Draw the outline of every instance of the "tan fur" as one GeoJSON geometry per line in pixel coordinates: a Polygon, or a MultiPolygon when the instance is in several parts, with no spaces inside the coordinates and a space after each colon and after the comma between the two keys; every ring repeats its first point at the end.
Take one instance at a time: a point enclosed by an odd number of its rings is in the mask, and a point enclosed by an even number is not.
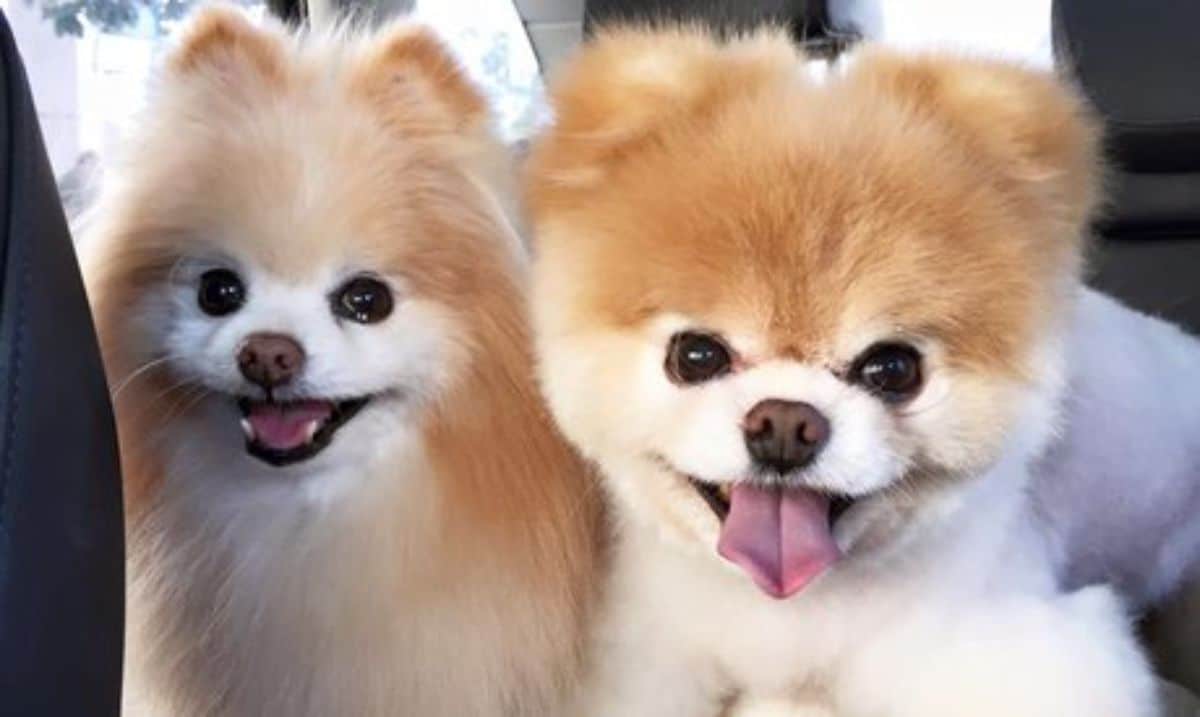
{"type": "Polygon", "coordinates": [[[746,330],[748,322],[770,337],[769,355],[820,360],[850,310],[862,319],[893,323],[901,331],[935,336],[947,344],[951,361],[1007,375],[1017,374],[1041,307],[1051,300],[1042,289],[1079,255],[1079,223],[1095,201],[1095,130],[1078,102],[1046,77],[997,63],[895,56],[881,50],[865,53],[847,72],[820,88],[806,80],[785,36],[768,32],[722,44],[694,31],[610,30],[565,71],[552,92],[559,123],[535,149],[528,177],[529,200],[549,263],[563,272],[575,268],[606,280],[570,282],[569,321],[627,325],[665,309],[692,316],[711,316],[716,328],[746,330]]]}
{"type": "Polygon", "coordinates": [[[452,56],[448,55],[438,39],[419,27],[401,26],[384,39],[364,62],[359,74],[352,80],[360,85],[357,90],[371,97],[390,119],[410,131],[459,131],[465,129],[484,129],[489,117],[486,101],[467,79],[452,56]],[[410,117],[415,111],[430,113],[431,127],[415,128],[410,117]],[[415,102],[410,107],[405,102],[413,93],[436,101],[415,102]]]}
{"type": "Polygon", "coordinates": [[[233,11],[219,10],[198,15],[186,30],[186,35],[169,61],[170,70],[175,73],[216,72],[224,74],[231,83],[264,80],[281,84],[288,78],[284,49],[278,39],[259,33],[233,11]]]}
{"type": "MultiPolygon", "coordinates": [[[[535,391],[522,288],[524,267],[486,191],[501,152],[489,135],[487,105],[430,31],[401,23],[376,38],[290,38],[281,28],[257,28],[233,10],[215,9],[196,17],[166,66],[162,86],[85,248],[88,281],[120,427],[134,584],[147,583],[150,595],[134,595],[130,623],[148,623],[129,649],[151,649],[158,692],[171,693],[171,714],[244,714],[238,695],[293,690],[295,684],[254,684],[279,677],[300,684],[296,705],[328,714],[404,714],[424,704],[425,714],[548,715],[574,677],[597,564],[599,515],[585,468],[552,427],[535,391]],[[197,246],[234,248],[280,276],[302,282],[316,266],[336,264],[348,251],[406,279],[414,296],[447,318],[462,346],[444,391],[430,402],[419,422],[431,476],[397,463],[395,481],[427,483],[429,515],[404,503],[399,489],[382,493],[397,503],[366,506],[354,521],[330,515],[330,526],[346,522],[364,536],[386,536],[352,559],[333,548],[312,550],[311,561],[333,560],[344,564],[306,565],[293,581],[315,575],[350,596],[324,632],[314,632],[316,654],[291,654],[292,670],[215,652],[268,649],[224,634],[221,614],[208,615],[229,578],[159,560],[177,536],[164,521],[165,428],[195,419],[200,393],[180,385],[167,363],[148,365],[155,358],[132,318],[169,279],[178,257],[197,246]],[[375,612],[375,595],[354,607],[355,589],[336,578],[353,566],[355,582],[389,584],[391,611],[375,612]],[[412,645],[393,645],[404,658],[393,665],[356,640],[395,633],[412,635],[412,645]],[[320,674],[323,653],[350,656],[336,667],[346,681],[325,694],[303,684],[338,677],[320,674]]],[[[297,617],[296,633],[323,629],[300,595],[270,610],[297,617]]],[[[199,562],[219,560],[219,548],[199,547],[199,562]]]]}

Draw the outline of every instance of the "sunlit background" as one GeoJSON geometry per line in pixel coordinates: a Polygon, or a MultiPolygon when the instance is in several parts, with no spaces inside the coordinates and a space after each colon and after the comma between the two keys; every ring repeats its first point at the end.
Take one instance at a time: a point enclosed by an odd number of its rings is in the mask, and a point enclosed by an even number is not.
{"type": "MultiPolygon", "coordinates": [[[[146,99],[148,80],[162,53],[169,49],[171,33],[199,0],[0,0],[11,24],[26,65],[52,165],[69,215],[77,214],[93,196],[102,176],[104,161],[129,131],[131,121],[146,99]]],[[[411,14],[441,31],[467,68],[492,97],[502,134],[512,142],[527,136],[545,117],[541,76],[538,63],[521,18],[512,3],[505,0],[417,0],[411,14]]],[[[253,16],[268,12],[262,0],[239,0],[253,16]]]]}
{"type": "MultiPolygon", "coordinates": [[[[146,99],[147,81],[161,54],[169,48],[171,31],[203,0],[0,0],[24,59],[52,163],[69,216],[75,216],[94,194],[103,175],[104,161],[130,129],[130,121],[146,99]]],[[[582,0],[308,0],[315,21],[341,7],[371,8],[381,16],[405,9],[442,32],[470,72],[492,97],[503,136],[512,143],[530,135],[547,117],[541,76],[581,39],[582,0]]],[[[1008,0],[1001,12],[979,13],[977,4],[963,0],[830,0],[830,13],[837,26],[903,46],[958,45],[976,52],[999,52],[1043,66],[1051,64],[1049,0],[1008,0]]],[[[240,3],[252,14],[265,14],[267,0],[226,0],[240,3]]]]}

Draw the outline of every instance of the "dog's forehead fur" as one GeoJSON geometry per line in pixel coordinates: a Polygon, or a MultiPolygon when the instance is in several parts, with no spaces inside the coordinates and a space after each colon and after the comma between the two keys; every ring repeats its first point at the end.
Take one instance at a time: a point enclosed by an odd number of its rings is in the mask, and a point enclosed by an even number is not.
{"type": "MultiPolygon", "coordinates": [[[[654,119],[594,99],[605,79],[586,56],[569,69],[556,94],[560,125],[536,148],[529,185],[541,247],[550,265],[588,267],[575,289],[576,319],[629,326],[662,312],[679,313],[716,330],[759,333],[771,354],[808,360],[828,361],[841,332],[868,325],[876,331],[923,335],[945,344],[948,360],[989,372],[1018,373],[1032,335],[1062,276],[1074,274],[1081,220],[1091,206],[1094,132],[1070,93],[1033,74],[984,63],[905,59],[869,52],[846,71],[817,86],[804,78],[798,57],[780,48],[783,38],[757,37],[724,45],[681,30],[673,66],[641,60],[664,76],[651,92],[642,78],[627,86],[627,103],[658,102],[662,115],[654,119]],[[1006,126],[989,131],[984,119],[994,103],[1052,101],[1013,120],[1011,107],[992,117],[1006,126]]],[[[638,46],[639,31],[622,31],[603,37],[590,52],[606,55],[622,44],[629,53],[655,54],[660,50],[638,46]]]]}
{"type": "Polygon", "coordinates": [[[188,232],[191,248],[201,243],[291,281],[303,282],[316,269],[345,262],[378,262],[401,253],[417,222],[409,203],[411,177],[393,169],[380,177],[351,167],[381,166],[380,154],[396,154],[397,148],[378,144],[376,128],[350,127],[345,113],[335,129],[319,107],[306,116],[300,128],[283,113],[303,110],[305,102],[283,101],[274,116],[229,118],[227,126],[204,141],[194,139],[175,156],[174,185],[185,177],[198,191],[177,194],[166,201],[172,205],[164,215],[188,232]],[[312,141],[316,132],[337,140],[312,141]]]}
{"type": "Polygon", "coordinates": [[[152,114],[145,118],[128,172],[123,173],[122,222],[127,231],[143,228],[148,236],[139,248],[166,263],[183,250],[206,246],[215,253],[250,263],[285,280],[301,284],[329,266],[345,271],[366,269],[411,275],[418,288],[431,276],[425,267],[432,252],[440,263],[457,255],[431,242],[468,242],[494,220],[460,197],[477,192],[463,170],[501,162],[502,150],[488,133],[490,118],[486,104],[433,34],[420,26],[397,24],[381,37],[348,27],[326,35],[291,36],[279,30],[255,28],[233,11],[217,11],[198,18],[164,67],[152,114]],[[446,223],[468,224],[467,231],[449,231],[446,223]]]}

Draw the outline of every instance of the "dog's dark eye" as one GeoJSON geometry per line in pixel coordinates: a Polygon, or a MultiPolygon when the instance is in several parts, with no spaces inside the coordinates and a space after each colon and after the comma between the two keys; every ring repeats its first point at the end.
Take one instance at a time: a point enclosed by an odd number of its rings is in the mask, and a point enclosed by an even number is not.
{"type": "Polygon", "coordinates": [[[350,280],[334,293],[333,300],[333,312],[340,317],[364,324],[378,323],[388,317],[393,309],[394,303],[391,291],[383,282],[371,277],[362,276],[350,280]]]}
{"type": "Polygon", "coordinates": [[[732,362],[729,351],[719,339],[710,335],[694,332],[683,332],[673,336],[668,348],[665,366],[667,373],[674,381],[685,384],[696,384],[721,376],[730,370],[732,362]]]}
{"type": "Polygon", "coordinates": [[[875,345],[862,354],[855,364],[851,374],[851,379],[888,401],[896,402],[906,400],[918,392],[922,384],[921,357],[918,351],[909,345],[897,343],[886,343],[875,345]]]}
{"type": "Polygon", "coordinates": [[[240,277],[233,271],[226,269],[213,269],[202,274],[200,278],[197,301],[200,307],[205,313],[214,316],[223,316],[237,311],[245,302],[245,287],[240,277]]]}

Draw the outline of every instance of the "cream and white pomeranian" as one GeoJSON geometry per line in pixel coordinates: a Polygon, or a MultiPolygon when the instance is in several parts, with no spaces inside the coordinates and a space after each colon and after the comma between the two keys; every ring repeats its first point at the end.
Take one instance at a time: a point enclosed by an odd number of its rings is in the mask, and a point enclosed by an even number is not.
{"type": "Polygon", "coordinates": [[[1051,77],[1004,64],[949,56],[905,56],[869,48],[824,78],[811,77],[785,36],[766,32],[722,42],[697,29],[605,31],[567,67],[552,92],[557,123],[534,148],[527,182],[536,243],[534,302],[541,376],[553,413],[568,436],[601,467],[617,513],[618,540],[581,715],[710,717],[742,701],[783,700],[838,717],[1140,717],[1157,714],[1153,680],[1117,599],[1106,586],[1059,593],[1048,551],[1026,495],[1030,461],[1054,434],[1066,369],[1062,339],[1079,299],[1083,228],[1098,195],[1097,128],[1074,94],[1051,77]]]}
{"type": "Polygon", "coordinates": [[[402,23],[371,34],[294,37],[279,27],[256,25],[227,8],[196,17],[166,62],[160,84],[85,247],[90,287],[116,402],[125,470],[130,552],[130,710],[173,716],[555,715],[580,663],[599,521],[582,463],[555,432],[536,389],[524,300],[527,260],[503,213],[503,153],[490,134],[486,103],[430,31],[402,23]]]}

